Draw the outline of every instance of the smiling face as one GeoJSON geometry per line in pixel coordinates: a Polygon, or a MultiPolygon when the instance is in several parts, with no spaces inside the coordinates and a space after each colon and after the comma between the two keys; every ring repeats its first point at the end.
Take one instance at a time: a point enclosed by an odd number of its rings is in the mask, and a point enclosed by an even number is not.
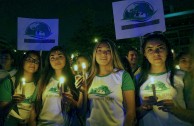
{"type": "Polygon", "coordinates": [[[34,54],[29,54],[29,55],[25,60],[24,65],[23,69],[24,67],[24,73],[28,73],[35,74],[33,73],[37,72],[39,65],[39,61],[40,63],[38,56],[34,54]]]}
{"type": "Polygon", "coordinates": [[[144,55],[153,67],[154,66],[165,66],[165,62],[167,57],[168,52],[167,54],[167,48],[166,46],[162,41],[158,40],[151,40],[153,41],[149,41],[147,42],[144,50],[145,50],[144,55]]]}
{"type": "Polygon", "coordinates": [[[137,64],[138,58],[137,52],[135,51],[129,51],[127,57],[128,60],[130,64],[137,64]]]}
{"type": "Polygon", "coordinates": [[[63,53],[59,51],[54,51],[50,53],[49,59],[51,66],[54,70],[61,70],[65,67],[65,63],[66,61],[65,57],[63,53]]]}
{"type": "Polygon", "coordinates": [[[102,43],[97,47],[96,52],[96,61],[99,65],[100,66],[109,66],[113,64],[112,61],[112,57],[111,50],[109,46],[109,45],[106,44],[106,43],[102,43]]]}

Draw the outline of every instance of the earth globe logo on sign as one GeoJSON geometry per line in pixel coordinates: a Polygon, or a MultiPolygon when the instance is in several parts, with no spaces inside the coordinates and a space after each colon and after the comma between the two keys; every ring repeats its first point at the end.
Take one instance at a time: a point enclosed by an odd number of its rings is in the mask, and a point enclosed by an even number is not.
{"type": "Polygon", "coordinates": [[[153,7],[150,3],[143,1],[137,1],[139,2],[135,2],[129,5],[128,5],[123,14],[123,20],[128,20],[132,21],[143,22],[148,20],[156,13],[156,9],[155,11],[153,7]]]}
{"type": "Polygon", "coordinates": [[[28,26],[25,31],[25,35],[27,35],[34,38],[40,39],[44,39],[48,37],[52,34],[51,31],[50,27],[45,23],[43,22],[34,22],[29,25],[28,26]]]}

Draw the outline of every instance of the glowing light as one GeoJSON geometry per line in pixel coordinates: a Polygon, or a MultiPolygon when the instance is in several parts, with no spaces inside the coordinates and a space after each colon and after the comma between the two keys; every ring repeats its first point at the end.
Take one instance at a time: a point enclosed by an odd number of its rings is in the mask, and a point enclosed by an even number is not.
{"type": "Polygon", "coordinates": [[[94,42],[97,43],[98,41],[97,37],[96,39],[95,37],[94,42]]]}
{"type": "Polygon", "coordinates": [[[171,49],[171,52],[174,53],[174,49],[171,49]]]}
{"type": "Polygon", "coordinates": [[[74,65],[74,71],[78,71],[78,66],[76,65],[74,65]]]}
{"type": "Polygon", "coordinates": [[[152,77],[151,76],[150,80],[153,85],[154,82],[154,78],[152,77]]]}
{"type": "Polygon", "coordinates": [[[61,77],[59,78],[60,84],[63,84],[65,82],[65,78],[63,77],[61,77]]]}
{"type": "Polygon", "coordinates": [[[22,94],[25,95],[25,84],[26,84],[25,80],[26,82],[25,78],[20,79],[22,80],[21,88],[22,90],[22,94]]]}
{"type": "Polygon", "coordinates": [[[86,65],[83,61],[82,65],[82,69],[86,69],[86,65]]]}
{"type": "Polygon", "coordinates": [[[72,60],[74,58],[74,54],[72,54],[71,57],[72,60]]]}
{"type": "Polygon", "coordinates": [[[175,66],[176,69],[180,69],[180,66],[178,65],[175,66]]]}
{"type": "Polygon", "coordinates": [[[64,88],[65,78],[64,77],[60,77],[59,79],[59,83],[60,95],[64,92],[64,88]]]}

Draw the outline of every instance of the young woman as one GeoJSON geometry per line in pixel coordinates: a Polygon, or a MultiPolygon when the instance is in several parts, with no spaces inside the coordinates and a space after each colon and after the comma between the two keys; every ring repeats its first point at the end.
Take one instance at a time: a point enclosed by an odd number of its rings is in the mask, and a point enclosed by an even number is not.
{"type": "Polygon", "coordinates": [[[91,71],[87,80],[88,88],[89,109],[88,116],[86,122],[86,126],[102,126],[100,125],[109,126],[121,126],[126,125],[124,126],[130,125],[128,126],[134,125],[135,113],[135,103],[134,86],[133,81],[128,73],[124,69],[118,56],[116,48],[113,42],[107,39],[103,39],[95,47],[93,53],[93,57],[91,71]]]}
{"type": "Polygon", "coordinates": [[[5,126],[17,126],[21,124],[27,124],[30,114],[32,103],[34,102],[36,95],[36,90],[35,90],[37,82],[39,77],[40,63],[40,56],[38,52],[33,51],[29,51],[22,57],[17,73],[16,73],[14,81],[10,79],[5,79],[0,85],[0,93],[1,91],[0,100],[0,109],[6,116],[9,112],[9,116],[5,119],[5,126]],[[26,80],[21,80],[23,78],[26,80]]]}
{"type": "Polygon", "coordinates": [[[176,58],[177,65],[181,68],[179,69],[187,72],[190,72],[191,68],[190,69],[191,63],[191,54],[190,56],[189,51],[185,51],[180,53],[179,54],[176,58]]]}
{"type": "Polygon", "coordinates": [[[74,83],[74,77],[72,73],[70,68],[70,64],[64,51],[62,47],[58,46],[54,46],[50,51],[45,61],[45,67],[40,80],[39,82],[38,89],[37,99],[35,104],[35,108],[31,115],[30,122],[32,123],[29,125],[33,125],[44,126],[42,125],[51,126],[61,126],[72,125],[73,115],[73,107],[78,107],[76,100],[78,100],[78,93],[75,88],[74,83]],[[60,83],[59,79],[60,77],[64,77],[65,81],[62,85],[64,85],[64,89],[60,89],[60,83]],[[66,92],[65,89],[66,85],[70,90],[70,92],[66,92]],[[60,93],[62,92],[59,90],[64,90],[64,93],[60,93]]]}
{"type": "Polygon", "coordinates": [[[184,85],[183,80],[183,73],[174,71],[173,64],[173,57],[170,46],[167,40],[163,34],[159,33],[153,33],[145,36],[144,41],[142,45],[143,57],[141,69],[141,73],[137,76],[136,75],[137,81],[137,94],[140,98],[137,111],[138,111],[139,125],[141,126],[154,125],[161,126],[174,125],[178,126],[191,125],[187,123],[180,120],[171,113],[172,107],[177,106],[185,109],[185,104],[183,96],[183,89],[184,85]]]}
{"type": "MultiPolygon", "coordinates": [[[[194,57],[194,52],[193,47],[194,49],[194,42],[190,47],[190,51],[189,55],[191,56],[190,61],[189,71],[186,75],[184,79],[185,84],[184,89],[184,97],[187,109],[186,107],[186,109],[177,107],[175,107],[172,109],[172,113],[173,113],[179,118],[185,121],[190,122],[193,126],[194,124],[194,119],[193,121],[194,113],[194,59],[193,55],[194,57]]],[[[194,35],[193,38],[194,40],[194,35]]]]}

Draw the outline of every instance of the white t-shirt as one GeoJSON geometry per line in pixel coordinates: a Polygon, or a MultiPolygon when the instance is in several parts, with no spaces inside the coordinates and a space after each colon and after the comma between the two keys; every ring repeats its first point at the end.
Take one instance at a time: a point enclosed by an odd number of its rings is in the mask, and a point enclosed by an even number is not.
{"type": "MultiPolygon", "coordinates": [[[[14,116],[16,118],[24,120],[28,119],[30,115],[30,112],[32,108],[32,103],[34,99],[32,99],[36,96],[33,96],[37,94],[34,93],[35,91],[36,86],[35,86],[34,82],[28,82],[30,83],[25,83],[25,87],[24,88],[25,92],[24,94],[26,98],[25,99],[23,102],[17,104],[18,112],[19,110],[19,115],[12,110],[10,113],[10,115],[14,116]]],[[[22,94],[21,84],[19,84],[15,90],[15,94],[22,94]]]]}
{"type": "Polygon", "coordinates": [[[54,79],[55,78],[51,78],[49,83],[46,87],[46,88],[43,93],[42,98],[43,106],[41,112],[39,116],[38,126],[64,126],[64,120],[61,107],[61,96],[59,95],[60,93],[58,86],[59,81],[54,79]]]}
{"type": "MultiPolygon", "coordinates": [[[[149,96],[153,96],[152,85],[153,84],[155,85],[156,93],[157,98],[158,96],[158,100],[156,101],[160,101],[166,99],[173,99],[176,106],[181,106],[179,107],[185,108],[185,104],[183,96],[183,89],[184,85],[182,76],[176,75],[174,77],[174,84],[175,88],[172,87],[169,80],[170,72],[166,73],[156,74],[150,74],[148,77],[147,81],[144,82],[140,88],[140,93],[141,101],[144,97],[149,96]]],[[[166,112],[163,111],[158,109],[158,106],[154,105],[152,110],[143,117],[140,121],[140,126],[152,126],[150,125],[157,126],[186,126],[188,125],[189,126],[189,124],[180,120],[176,117],[170,113],[166,112]]]]}
{"type": "Polygon", "coordinates": [[[119,72],[109,74],[105,76],[95,76],[91,85],[88,92],[89,103],[90,105],[90,110],[86,123],[87,126],[122,126],[124,121],[124,117],[125,117],[124,113],[123,98],[122,91],[133,90],[134,90],[134,86],[133,81],[128,73],[122,70],[118,71],[119,72]]]}

